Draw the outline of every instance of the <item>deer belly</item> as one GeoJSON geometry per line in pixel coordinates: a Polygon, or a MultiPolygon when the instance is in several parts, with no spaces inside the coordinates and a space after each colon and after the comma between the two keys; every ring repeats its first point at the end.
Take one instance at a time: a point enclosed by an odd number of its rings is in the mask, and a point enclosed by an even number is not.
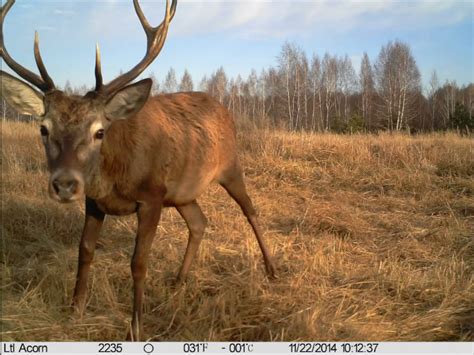
{"type": "Polygon", "coordinates": [[[195,179],[183,179],[178,182],[168,182],[166,186],[165,205],[183,205],[191,202],[198,198],[206,189],[209,185],[214,179],[214,174],[210,174],[207,176],[201,176],[201,178],[195,179]]]}

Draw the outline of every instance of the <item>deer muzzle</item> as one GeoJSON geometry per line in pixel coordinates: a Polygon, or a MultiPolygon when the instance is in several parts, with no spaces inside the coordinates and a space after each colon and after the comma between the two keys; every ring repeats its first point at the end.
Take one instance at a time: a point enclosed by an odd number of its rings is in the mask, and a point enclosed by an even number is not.
{"type": "Polygon", "coordinates": [[[52,174],[50,179],[49,186],[49,193],[51,198],[60,202],[65,203],[72,202],[82,197],[84,190],[84,181],[82,175],[78,171],[71,169],[59,169],[52,174]]]}

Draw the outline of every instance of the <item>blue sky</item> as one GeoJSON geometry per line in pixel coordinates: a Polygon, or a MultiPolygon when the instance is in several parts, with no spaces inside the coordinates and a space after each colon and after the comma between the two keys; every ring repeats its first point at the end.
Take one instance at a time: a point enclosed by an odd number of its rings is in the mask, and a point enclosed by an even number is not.
{"type": "MultiPolygon", "coordinates": [[[[258,71],[276,65],[276,59],[284,42],[288,40],[300,46],[310,57],[314,51],[322,57],[326,53],[341,55],[348,54],[358,72],[361,57],[365,50],[374,63],[382,45],[395,38],[409,44],[422,74],[423,85],[427,85],[432,71],[436,69],[440,82],[455,80],[460,85],[474,82],[474,2],[461,0],[363,1],[316,0],[310,1],[287,0],[259,1],[180,0],[165,46],[160,55],[145,73],[152,71],[161,81],[172,66],[180,77],[186,67],[197,84],[204,74],[210,74],[222,65],[231,77],[240,73],[245,78],[253,67],[258,71]]],[[[5,21],[4,30],[6,48],[16,60],[31,69],[35,69],[32,47],[35,29],[39,31],[42,56],[50,74],[58,85],[64,85],[67,79],[75,86],[85,85],[94,86],[94,53],[96,41],[101,45],[104,82],[112,80],[121,68],[127,70],[136,64],[144,54],[146,39],[134,12],[131,0],[41,0],[17,0],[5,21]]],[[[159,24],[164,13],[164,1],[141,0],[142,7],[151,24],[159,24]]]]}

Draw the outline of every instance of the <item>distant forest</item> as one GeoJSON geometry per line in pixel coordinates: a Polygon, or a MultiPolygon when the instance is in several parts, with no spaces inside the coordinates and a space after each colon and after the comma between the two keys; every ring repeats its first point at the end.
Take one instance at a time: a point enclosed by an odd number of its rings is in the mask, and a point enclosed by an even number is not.
{"type": "MultiPolygon", "coordinates": [[[[433,71],[427,87],[422,87],[420,72],[408,44],[395,40],[382,47],[374,63],[370,62],[368,55],[364,53],[358,75],[348,55],[340,57],[326,53],[322,57],[316,54],[309,58],[303,50],[293,43],[284,43],[275,66],[261,71],[252,70],[248,78],[237,77],[229,78],[222,67],[195,83],[187,69],[178,81],[173,67],[169,70],[163,82],[159,82],[153,73],[149,74],[153,81],[152,95],[182,91],[204,91],[217,99],[233,113],[236,119],[261,127],[278,128],[293,131],[330,131],[343,133],[389,131],[427,132],[452,129],[467,133],[474,131],[474,83],[460,87],[453,81],[439,82],[436,71],[433,71]]],[[[1,103],[3,118],[30,119],[16,114],[2,98],[1,103]]],[[[63,89],[66,93],[86,94],[88,87],[73,88],[68,81],[63,89]]]]}

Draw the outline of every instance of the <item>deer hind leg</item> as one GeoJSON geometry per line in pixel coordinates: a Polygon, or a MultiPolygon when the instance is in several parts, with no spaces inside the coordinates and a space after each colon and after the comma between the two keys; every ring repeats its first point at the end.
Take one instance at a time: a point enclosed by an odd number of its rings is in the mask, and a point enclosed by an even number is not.
{"type": "Polygon", "coordinates": [[[276,271],[267,247],[264,242],[263,237],[263,233],[259,223],[256,211],[247,193],[243,177],[243,173],[238,161],[231,170],[226,173],[224,177],[220,182],[220,183],[241,208],[248,221],[252,227],[262,253],[268,277],[272,279],[276,278],[276,271]]]}
{"type": "Polygon", "coordinates": [[[185,221],[189,230],[189,238],[183,262],[177,278],[178,283],[185,281],[191,264],[196,254],[202,239],[207,222],[207,220],[197,202],[195,200],[189,204],[178,206],[176,208],[185,221]]]}

